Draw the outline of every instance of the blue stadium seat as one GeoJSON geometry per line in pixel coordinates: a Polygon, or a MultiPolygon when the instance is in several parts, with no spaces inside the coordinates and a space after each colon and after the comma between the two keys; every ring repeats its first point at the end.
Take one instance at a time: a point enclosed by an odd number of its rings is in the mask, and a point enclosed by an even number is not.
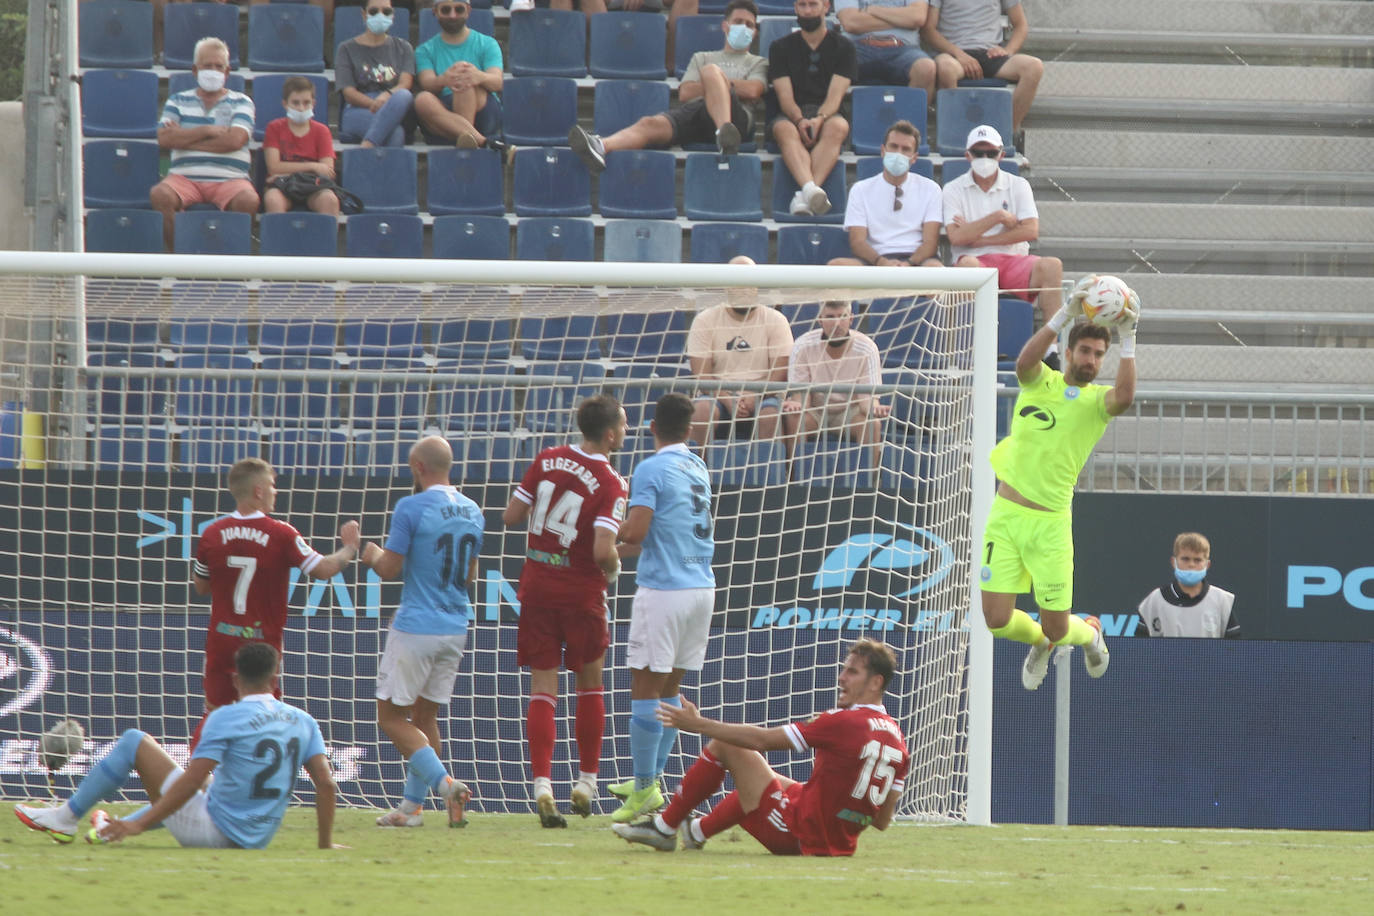
{"type": "MultiPolygon", "coordinates": [[[[947,157],[941,164],[941,182],[943,186],[966,173],[969,169],[970,162],[964,158],[947,157]]],[[[1013,159],[1004,158],[1000,163],[1000,169],[1014,175],[1019,175],[1019,164],[1013,159]]]]}
{"type": "Polygon", "coordinates": [[[609,152],[606,157],[606,168],[598,183],[598,208],[602,216],[610,218],[673,219],[677,216],[675,196],[675,156],[667,150],[634,150],[609,152]]]}
{"type": "Polygon", "coordinates": [[[345,228],[345,256],[351,258],[377,257],[384,258],[419,258],[423,256],[423,222],[418,215],[387,213],[361,213],[348,217],[345,228]]]}
{"type": "Polygon", "coordinates": [[[846,208],[847,192],[843,163],[837,163],[822,185],[831,203],[831,208],[824,216],[797,216],[790,213],[790,203],[799,187],[786,167],[782,165],[781,160],[775,160],[772,176],[772,218],[778,222],[798,222],[842,225],[846,208]]]}
{"type": "MultiPolygon", "coordinates": [[[[879,174],[883,169],[881,156],[860,157],[856,161],[856,181],[872,177],[879,174]]],[[[934,179],[934,166],[933,161],[927,158],[918,158],[911,166],[912,172],[932,180],[934,179]]]]}
{"type": "Polygon", "coordinates": [[[289,427],[270,431],[267,435],[267,460],[278,473],[338,476],[345,472],[349,435],[346,431],[312,428],[289,427]]]}
{"type": "Polygon", "coordinates": [[[759,20],[758,53],[766,59],[769,55],[769,48],[774,41],[798,29],[795,19],[795,13],[790,10],[784,14],[787,18],[763,18],[759,20]]]}
{"type": "MultiPolygon", "coordinates": [[[[762,0],[757,4],[760,16],[783,16],[791,18],[795,15],[794,4],[784,0],[762,0]]],[[[789,23],[785,23],[795,29],[795,23],[789,23]]],[[[833,16],[831,22],[833,23],[833,16]]]]}
{"type": "Polygon", "coordinates": [[[259,301],[269,317],[264,317],[259,327],[258,348],[263,355],[328,356],[334,352],[337,335],[337,327],[334,317],[336,306],[336,294],[334,289],[324,284],[296,284],[275,283],[262,285],[259,290],[259,301]],[[304,306],[307,313],[320,317],[307,319],[270,317],[272,302],[289,299],[296,309],[304,306]]]}
{"type": "Polygon", "coordinates": [[[939,90],[936,95],[937,119],[937,151],[944,156],[963,156],[968,135],[973,128],[987,123],[999,132],[1010,157],[1015,151],[1011,149],[1012,127],[1011,89],[979,88],[956,89],[939,90]]]}
{"type": "MultiPolygon", "coordinates": [[[[422,325],[417,318],[400,316],[369,319],[350,319],[342,322],[342,351],[348,358],[371,357],[415,359],[423,355],[422,325]]],[[[377,296],[381,291],[373,287],[364,295],[377,296]]],[[[345,303],[350,302],[346,294],[345,303]]]]}
{"type": "Polygon", "coordinates": [[[193,56],[195,43],[203,37],[213,36],[224,40],[229,49],[230,69],[238,69],[240,60],[239,47],[239,10],[237,6],[213,2],[193,2],[189,3],[168,3],[164,9],[164,41],[162,65],[170,70],[189,70],[194,64],[193,56]]]}
{"type": "Polygon", "coordinates": [[[461,479],[470,484],[505,483],[520,480],[533,455],[530,451],[526,440],[508,435],[496,435],[489,437],[462,436],[451,440],[454,450],[455,467],[460,469],[461,479]]]}
{"type": "Polygon", "coordinates": [[[597,82],[594,89],[594,132],[603,137],[608,136],[644,117],[665,112],[670,106],[670,92],[666,83],[662,81],[628,80],[606,80],[597,82]]]}
{"type": "Polygon", "coordinates": [[[432,257],[437,258],[476,260],[505,260],[510,258],[511,249],[510,226],[504,216],[442,216],[434,219],[432,227],[432,257]]]}
{"type": "MultiPolygon", "coordinates": [[[[154,354],[160,346],[160,331],[158,320],[111,318],[88,318],[85,325],[87,347],[91,350],[108,352],[121,356],[139,352],[154,354]]],[[[148,301],[156,301],[159,294],[157,283],[143,280],[133,291],[120,287],[126,296],[130,293],[146,295],[148,301]]],[[[98,295],[98,289],[93,289],[87,295],[98,295]]]]}
{"type": "Polygon", "coordinates": [[[251,215],[246,213],[211,210],[187,210],[176,213],[174,223],[174,252],[180,254],[208,254],[247,255],[251,253],[251,215]]]}
{"type": "Polygon", "coordinates": [[[179,319],[194,318],[204,315],[211,309],[218,315],[238,316],[250,314],[254,306],[252,293],[247,282],[224,280],[180,280],[173,283],[170,291],[171,313],[179,319]]]}
{"type": "Polygon", "coordinates": [[[559,360],[564,361],[598,359],[603,356],[595,315],[574,315],[567,316],[525,317],[520,322],[520,354],[530,360],[559,360]]]}
{"type": "Polygon", "coordinates": [[[409,478],[408,455],[417,438],[415,433],[394,429],[364,430],[351,430],[352,436],[351,459],[348,468],[350,473],[378,476],[383,475],[389,478],[409,478]]]}
{"type": "Polygon", "coordinates": [[[1034,330],[1034,306],[1028,301],[1012,297],[1000,297],[998,305],[998,370],[1014,370],[1016,358],[1034,330]]]}
{"type": "Polygon", "coordinates": [[[871,446],[855,444],[846,440],[811,439],[798,443],[793,457],[792,479],[798,483],[815,486],[863,489],[873,487],[874,472],[871,446]]]}
{"type": "Polygon", "coordinates": [[[759,264],[768,263],[769,245],[768,230],[766,226],[755,223],[699,223],[691,227],[690,242],[690,257],[692,263],[725,263],[737,255],[747,255],[759,264]]]}
{"type": "MultiPolygon", "coordinates": [[[[364,6],[345,6],[335,5],[333,17],[333,40],[332,47],[336,48],[339,44],[358,36],[365,30],[365,21],[364,6]]],[[[388,34],[409,42],[411,15],[411,10],[402,6],[393,5],[393,22],[388,34]]],[[[438,27],[434,19],[432,10],[426,9],[436,31],[438,27]]],[[[470,14],[469,21],[470,27],[476,28],[473,18],[470,14]]]]}
{"type": "Polygon", "coordinates": [[[789,225],[779,227],[777,239],[777,258],[779,264],[814,265],[826,265],[832,258],[852,256],[847,231],[842,226],[819,225],[789,225]]]}
{"type": "MultiPolygon", "coordinates": [[[[119,422],[159,416],[165,412],[166,392],[164,383],[156,378],[136,376],[91,375],[88,380],[91,393],[98,395],[97,409],[101,422],[119,422]]],[[[155,353],[131,351],[113,352],[89,351],[87,365],[93,367],[110,367],[151,369],[161,364],[155,353]]]]}
{"type": "Polygon", "coordinates": [[[150,210],[122,209],[87,210],[85,233],[85,250],[93,252],[160,253],[164,250],[161,213],[150,210]]]}
{"type": "Polygon", "coordinates": [[[261,71],[318,72],[324,69],[324,33],[323,10],[318,6],[290,3],[271,3],[249,6],[248,68],[261,71]]]}
{"type": "Polygon", "coordinates": [[[649,380],[649,384],[626,384],[618,386],[611,383],[608,387],[621,403],[626,411],[629,429],[646,432],[653,413],[653,406],[661,396],[676,388],[685,392],[689,390],[676,381],[681,378],[688,378],[688,370],[684,365],[665,362],[642,362],[638,363],[621,363],[612,367],[611,379],[649,380]]]}
{"type": "Polygon", "coordinates": [[[673,220],[613,220],[606,221],[604,228],[603,262],[642,262],[676,263],[681,261],[682,237],[682,227],[673,220]]]}
{"type": "MultiPolygon", "coordinates": [[[[174,318],[169,321],[169,340],[171,348],[179,357],[192,353],[227,352],[247,355],[250,348],[248,323],[232,318],[174,318]]],[[[221,314],[232,314],[241,310],[232,295],[227,297],[221,314]]],[[[245,289],[239,303],[247,304],[248,297],[245,289]]],[[[198,299],[204,296],[199,290],[195,295],[198,299]]]]}
{"type": "Polygon", "coordinates": [[[721,441],[706,443],[705,458],[710,475],[713,493],[724,487],[759,487],[785,484],[787,480],[787,461],[785,449],[781,442],[753,440],[748,442],[735,442],[721,441]]]}
{"type": "Polygon", "coordinates": [[[646,15],[640,12],[612,11],[590,17],[590,71],[592,76],[601,79],[663,79],[665,75],[664,63],[666,48],[666,18],[658,15],[646,15]]]}
{"type": "Polygon", "coordinates": [[[711,153],[688,153],[686,160],[684,178],[684,208],[687,218],[694,220],[733,220],[755,222],[764,219],[761,204],[761,160],[754,156],[723,156],[711,153]]]}
{"type": "MultiPolygon", "coordinates": [[[[427,418],[427,400],[430,382],[425,366],[417,360],[401,359],[366,358],[357,360],[351,368],[355,375],[348,404],[351,426],[369,429],[419,430],[427,418]],[[371,373],[405,373],[403,380],[393,376],[383,379],[371,373]]],[[[413,435],[410,444],[415,442],[413,435]]]]}
{"type": "Polygon", "coordinates": [[[967,78],[958,80],[957,85],[958,88],[1006,88],[1010,86],[1009,81],[995,77],[982,77],[980,78],[967,78]]]}
{"type": "Polygon", "coordinates": [[[260,218],[260,254],[282,256],[333,257],[338,255],[338,220],[334,215],[302,211],[281,213],[265,213],[260,218]]]}
{"type": "MultiPolygon", "coordinates": [[[[168,95],[188,90],[193,90],[197,88],[197,83],[195,75],[188,71],[176,71],[168,74],[168,95]]],[[[239,73],[232,73],[227,76],[225,85],[227,89],[239,92],[245,92],[247,87],[245,77],[239,73]]]]}
{"type": "Polygon", "coordinates": [[[518,150],[515,156],[513,200],[516,215],[523,217],[585,217],[591,214],[590,176],[585,166],[569,148],[542,147],[518,150]]]}
{"type": "Polygon", "coordinates": [[[187,354],[177,361],[177,369],[200,370],[205,374],[194,374],[178,377],[176,385],[175,414],[178,419],[192,424],[206,422],[215,423],[248,424],[253,420],[252,405],[254,361],[248,356],[228,353],[187,354]],[[232,372],[232,375],[211,375],[210,372],[232,372]]]}
{"type": "Polygon", "coordinates": [[[533,217],[520,220],[516,228],[516,260],[585,261],[594,260],[594,224],[589,220],[546,217],[533,217]]]}
{"type": "Polygon", "coordinates": [[[417,188],[417,153],[414,149],[399,147],[378,147],[369,149],[357,148],[342,150],[342,177],[340,184],[357,194],[363,201],[366,214],[391,213],[417,214],[419,210],[417,188]]]}
{"type": "MultiPolygon", "coordinates": [[[[284,81],[292,76],[304,76],[310,80],[315,90],[314,120],[328,125],[330,88],[329,82],[324,76],[310,73],[256,75],[251,83],[255,110],[254,140],[262,142],[267,124],[276,119],[286,117],[282,97],[282,88],[284,81]]],[[[270,5],[262,5],[252,9],[267,9],[270,5]]],[[[271,4],[270,8],[282,7],[282,3],[271,4]]]]}
{"type": "MultiPolygon", "coordinates": [[[[479,0],[474,4],[470,4],[468,25],[472,29],[494,38],[494,15],[490,8],[492,3],[479,0]]],[[[418,18],[419,41],[416,47],[438,34],[440,29],[432,7],[426,7],[420,11],[418,18]]],[[[403,37],[394,24],[391,34],[403,37]]]]}
{"type": "Polygon", "coordinates": [[[429,151],[427,155],[427,173],[428,179],[427,210],[435,216],[452,214],[501,216],[505,213],[504,196],[504,171],[501,154],[491,149],[467,149],[442,148],[429,151]]]}
{"type": "Polygon", "coordinates": [[[338,384],[325,379],[286,378],[282,373],[315,372],[328,373],[335,370],[337,364],[329,356],[271,356],[263,358],[258,372],[259,386],[259,417],[266,426],[274,428],[303,424],[322,426],[332,424],[338,420],[341,397],[338,384]]]}
{"type": "MultiPolygon", "coordinates": [[[[95,458],[98,469],[137,471],[166,469],[168,465],[168,433],[166,427],[159,425],[144,425],[140,423],[103,424],[99,427],[95,458]]],[[[222,464],[216,470],[225,469],[222,464]]]]}
{"type": "Polygon", "coordinates": [[[927,133],[927,97],[924,89],[892,86],[855,86],[851,91],[851,141],[855,153],[861,155],[880,154],[884,137],[889,126],[900,118],[909,121],[919,130],[921,136],[918,155],[928,155],[930,148],[927,133]]]}
{"type": "Polygon", "coordinates": [[[575,416],[578,405],[587,398],[600,393],[605,371],[601,364],[593,362],[566,361],[562,362],[541,362],[530,364],[530,374],[536,377],[569,376],[577,380],[572,384],[546,385],[532,384],[527,391],[523,417],[523,426],[537,433],[566,433],[576,430],[575,416]]]}
{"type": "Polygon", "coordinates": [[[124,68],[151,68],[154,61],[152,7],[149,3],[132,0],[89,0],[78,4],[78,37],[80,66],[84,68],[99,67],[124,68]]]}
{"type": "MultiPolygon", "coordinates": [[[[674,45],[675,78],[681,80],[693,54],[699,51],[712,51],[721,50],[723,46],[722,17],[718,15],[694,15],[682,16],[677,20],[674,45]]],[[[766,57],[766,48],[762,55],[766,57]]]]}
{"type": "Polygon", "coordinates": [[[495,362],[508,360],[512,352],[511,346],[513,326],[510,318],[457,318],[443,321],[434,326],[434,347],[437,358],[479,362],[495,362]]]}
{"type": "Polygon", "coordinates": [[[574,80],[560,77],[534,76],[505,79],[502,91],[504,114],[503,135],[507,141],[518,146],[547,146],[566,145],[569,132],[577,118],[577,86],[574,80]]]}
{"type": "Polygon", "coordinates": [[[928,300],[917,300],[913,306],[908,300],[874,299],[865,310],[862,330],[874,340],[882,356],[884,368],[920,368],[931,364],[934,354],[939,351],[936,341],[940,332],[932,323],[935,313],[928,300]]]}
{"type": "Polygon", "coordinates": [[[690,323],[687,313],[677,310],[668,312],[642,313],[611,313],[606,316],[606,335],[609,341],[609,356],[615,359],[656,359],[681,360],[686,351],[687,335],[690,323]]]}
{"type": "Polygon", "coordinates": [[[486,384],[457,384],[435,381],[433,414],[442,428],[449,430],[486,431],[510,431],[515,425],[515,410],[514,389],[508,384],[500,384],[503,373],[492,373],[492,381],[486,384]]]}
{"type": "Polygon", "coordinates": [[[159,116],[158,103],[158,78],[154,72],[143,70],[89,70],[82,75],[81,86],[82,110],[82,132],[85,137],[155,138],[159,116]]]}
{"type": "Polygon", "coordinates": [[[160,150],[155,142],[117,140],[94,140],[82,145],[84,187],[83,192],[85,207],[93,208],[150,209],[149,191],[160,179],[160,150]]]}
{"type": "Polygon", "coordinates": [[[777,310],[784,315],[793,331],[794,338],[816,327],[820,309],[820,302],[810,302],[806,303],[786,303],[776,306],[777,310]]]}
{"type": "Polygon", "coordinates": [[[587,75],[586,60],[586,19],[580,11],[537,9],[532,11],[515,13],[510,18],[507,64],[508,71],[515,76],[529,76],[542,75],[580,78],[587,75]]]}

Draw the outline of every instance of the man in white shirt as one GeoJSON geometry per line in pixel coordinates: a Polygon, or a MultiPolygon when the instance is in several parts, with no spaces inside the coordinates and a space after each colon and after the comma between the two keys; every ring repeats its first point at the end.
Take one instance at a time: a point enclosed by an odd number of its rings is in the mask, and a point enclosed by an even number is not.
{"type": "Polygon", "coordinates": [[[830,265],[921,266],[942,266],[937,254],[942,220],[942,201],[940,188],[933,181],[910,171],[920,145],[920,131],[908,121],[899,119],[888,128],[883,143],[883,171],[878,175],[856,182],[849,191],[844,224],[848,233],[852,256],[832,259],[830,265]]]}

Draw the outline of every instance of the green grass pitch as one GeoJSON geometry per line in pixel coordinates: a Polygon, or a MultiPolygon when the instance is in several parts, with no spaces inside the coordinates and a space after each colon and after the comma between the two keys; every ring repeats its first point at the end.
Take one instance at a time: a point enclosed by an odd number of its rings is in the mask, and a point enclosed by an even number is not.
{"type": "Polygon", "coordinates": [[[628,844],[611,834],[608,818],[572,819],[568,830],[543,830],[532,815],[472,815],[468,829],[448,830],[441,812],[429,811],[421,829],[383,830],[371,825],[375,811],[340,810],[334,838],[351,849],[315,850],[313,810],[292,809],[274,843],[265,851],[182,850],[166,831],[153,831],[116,846],[59,845],[21,825],[7,810],[0,819],[0,898],[5,912],[16,914],[282,914],[538,913],[593,914],[844,913],[920,912],[1097,914],[1211,913],[1266,914],[1366,912],[1374,893],[1374,836],[1362,833],[1003,825],[989,828],[895,825],[886,832],[867,830],[853,859],[774,858],[737,829],[713,839],[703,851],[666,854],[628,844]]]}

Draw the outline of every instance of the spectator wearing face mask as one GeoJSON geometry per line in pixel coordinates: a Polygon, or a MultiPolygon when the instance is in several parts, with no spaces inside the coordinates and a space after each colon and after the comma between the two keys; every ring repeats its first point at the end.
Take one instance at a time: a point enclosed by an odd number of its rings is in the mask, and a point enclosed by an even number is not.
{"type": "Polygon", "coordinates": [[[933,181],[910,171],[920,145],[920,131],[908,121],[899,119],[888,128],[882,146],[883,169],[881,173],[855,183],[849,190],[844,222],[853,256],[831,259],[830,265],[919,266],[942,266],[937,254],[942,220],[941,190],[933,181]]]}
{"type": "Polygon", "coordinates": [[[415,98],[415,111],[421,123],[428,132],[454,142],[460,148],[485,147],[505,151],[507,145],[495,135],[500,125],[499,93],[503,86],[503,59],[500,47],[494,38],[473,30],[468,25],[470,5],[460,0],[439,0],[434,6],[435,17],[442,31],[415,50],[417,81],[421,90],[415,98]]]}
{"type": "Polygon", "coordinates": [[[394,22],[394,10],[391,0],[369,0],[364,9],[364,32],[339,44],[335,57],[335,82],[341,96],[340,141],[359,144],[364,148],[404,145],[411,124],[407,123],[412,110],[416,62],[415,51],[404,37],[389,34],[394,22]]]}
{"type": "MultiPolygon", "coordinates": [[[[265,128],[263,151],[267,181],[263,196],[264,210],[268,213],[282,213],[292,209],[293,202],[274,180],[296,173],[311,173],[331,179],[336,178],[335,159],[331,134],[327,126],[312,119],[316,102],[314,85],[307,77],[293,76],[283,81],[283,104],[285,116],[271,121],[265,128]]],[[[310,195],[303,203],[310,211],[337,216],[340,212],[339,198],[332,189],[320,189],[310,195]]]]}
{"type": "MultiPolygon", "coordinates": [[[[1000,291],[1038,304],[1045,321],[1062,307],[1063,262],[1058,258],[1031,255],[1028,244],[1038,239],[1038,215],[1030,183],[999,168],[1004,153],[1001,135],[990,125],[979,125],[968,134],[965,157],[970,163],[969,171],[944,185],[943,193],[944,221],[955,267],[988,267],[998,270],[1000,291]]],[[[1044,359],[1051,368],[1060,369],[1059,355],[1053,345],[1044,359]]]]}
{"type": "Polygon", "coordinates": [[[1210,543],[1206,537],[1196,532],[1183,532],[1175,538],[1172,557],[1173,577],[1168,583],[1152,591],[1139,605],[1136,636],[1172,637],[1237,638],[1241,635],[1240,626],[1234,616],[1234,594],[1209,583],[1206,578],[1210,567],[1210,543]]]}

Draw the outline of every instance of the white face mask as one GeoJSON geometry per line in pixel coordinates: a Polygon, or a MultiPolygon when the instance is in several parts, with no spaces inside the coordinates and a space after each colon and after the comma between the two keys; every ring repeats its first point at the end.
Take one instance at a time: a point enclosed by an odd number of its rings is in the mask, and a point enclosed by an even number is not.
{"type": "Polygon", "coordinates": [[[731,24],[727,32],[727,41],[730,47],[735,50],[747,50],[753,40],[754,30],[748,26],[740,23],[731,24]]]}
{"type": "Polygon", "coordinates": [[[970,168],[974,175],[980,178],[987,178],[995,175],[999,167],[998,160],[989,158],[980,158],[973,158],[970,168]]]}
{"type": "Polygon", "coordinates": [[[217,92],[225,88],[226,76],[222,71],[210,69],[199,69],[196,75],[198,87],[202,90],[209,93],[217,92]]]}
{"type": "Polygon", "coordinates": [[[309,109],[304,110],[292,109],[286,109],[286,116],[292,123],[299,124],[306,124],[313,118],[313,111],[309,109]]]}

